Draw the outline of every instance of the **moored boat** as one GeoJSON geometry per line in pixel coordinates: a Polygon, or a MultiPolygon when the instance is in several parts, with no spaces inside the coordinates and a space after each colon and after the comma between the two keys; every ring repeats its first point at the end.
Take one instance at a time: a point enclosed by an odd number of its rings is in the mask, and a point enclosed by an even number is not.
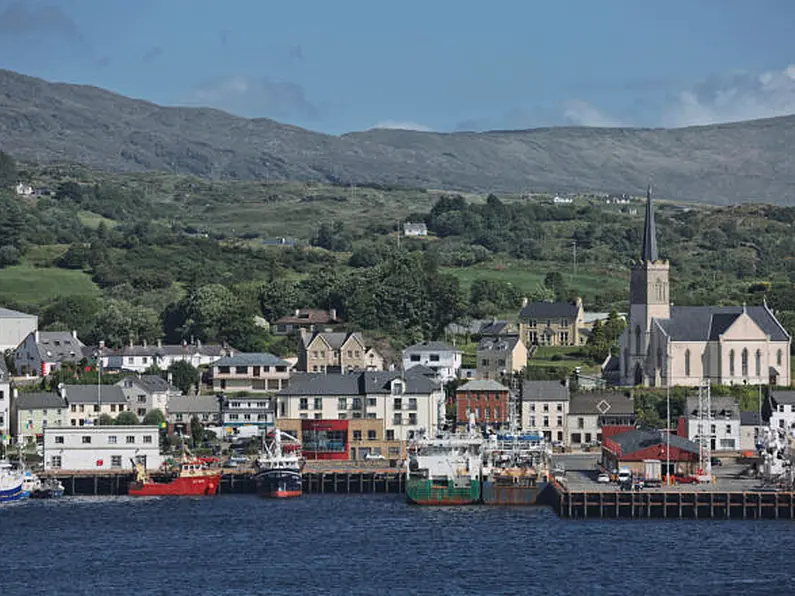
{"type": "Polygon", "coordinates": [[[19,500],[24,497],[23,487],[24,473],[20,470],[14,469],[8,461],[0,461],[0,503],[19,500]]]}
{"type": "Polygon", "coordinates": [[[484,461],[482,495],[483,503],[489,505],[538,505],[538,497],[548,483],[549,470],[548,466],[549,452],[542,436],[529,433],[520,434],[515,431],[509,433],[492,435],[487,442],[484,451],[484,461]]]}
{"type": "Polygon", "coordinates": [[[34,487],[30,494],[30,498],[37,499],[41,499],[58,498],[64,496],[64,485],[56,478],[47,478],[43,480],[39,480],[38,485],[34,487]]]}
{"type": "Polygon", "coordinates": [[[296,438],[275,427],[270,443],[266,442],[263,453],[257,460],[256,465],[258,470],[255,476],[258,494],[263,497],[272,498],[290,498],[302,496],[302,478],[301,473],[305,460],[299,455],[300,445],[296,438]],[[286,446],[282,441],[283,437],[291,441],[286,446]]]}
{"type": "Polygon", "coordinates": [[[206,465],[195,459],[189,459],[184,456],[172,477],[163,481],[157,481],[152,479],[142,464],[135,463],[137,474],[136,480],[130,483],[128,487],[128,494],[132,496],[211,496],[217,493],[220,483],[221,471],[208,469],[206,465]]]}

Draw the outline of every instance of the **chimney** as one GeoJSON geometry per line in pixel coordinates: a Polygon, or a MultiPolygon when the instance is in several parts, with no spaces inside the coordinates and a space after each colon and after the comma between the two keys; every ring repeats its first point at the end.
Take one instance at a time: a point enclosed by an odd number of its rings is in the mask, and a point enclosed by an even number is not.
{"type": "Polygon", "coordinates": [[[65,390],[65,386],[63,383],[59,383],[57,387],[57,393],[59,397],[64,398],[66,397],[65,390]]]}
{"type": "Polygon", "coordinates": [[[162,339],[158,339],[157,342],[157,346],[158,348],[162,348],[162,339]]]}
{"type": "Polygon", "coordinates": [[[105,346],[105,342],[104,340],[100,340],[99,343],[99,351],[104,350],[105,346]]]}
{"type": "Polygon", "coordinates": [[[134,342],[132,338],[132,336],[129,341],[129,346],[130,348],[134,347],[134,342]]]}
{"type": "Polygon", "coordinates": [[[523,297],[522,300],[522,308],[526,307],[528,304],[528,299],[527,297],[523,297]]]}
{"type": "Polygon", "coordinates": [[[336,321],[337,319],[337,313],[335,308],[331,308],[329,311],[330,316],[331,320],[336,321]]]}
{"type": "Polygon", "coordinates": [[[72,337],[75,339],[77,339],[77,332],[76,330],[72,330],[71,333],[72,337]]]}
{"type": "Polygon", "coordinates": [[[575,304],[578,308],[581,307],[582,307],[582,298],[579,296],[577,296],[576,299],[575,304]]]}
{"type": "Polygon", "coordinates": [[[37,329],[34,333],[34,340],[37,345],[40,341],[40,334],[38,330],[37,329]]]}
{"type": "Polygon", "coordinates": [[[142,340],[142,345],[143,347],[147,347],[147,340],[145,339],[142,340]]]}
{"type": "Polygon", "coordinates": [[[196,341],[196,345],[199,350],[201,350],[202,346],[201,340],[197,339],[196,341]]]}
{"type": "Polygon", "coordinates": [[[300,311],[299,309],[295,309],[294,313],[294,317],[296,318],[299,317],[300,311]]]}
{"type": "Polygon", "coordinates": [[[169,385],[173,385],[173,376],[172,372],[169,371],[167,374],[167,381],[169,385]]]}

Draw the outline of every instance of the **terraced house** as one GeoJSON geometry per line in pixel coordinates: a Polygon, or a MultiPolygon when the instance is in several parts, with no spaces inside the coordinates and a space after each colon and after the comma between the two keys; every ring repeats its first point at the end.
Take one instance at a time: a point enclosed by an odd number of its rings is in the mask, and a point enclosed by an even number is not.
{"type": "Polygon", "coordinates": [[[213,390],[217,392],[267,392],[274,393],[279,391],[288,385],[291,372],[291,364],[270,353],[239,353],[219,359],[212,364],[212,382],[213,390]]]}
{"type": "Polygon", "coordinates": [[[384,359],[374,347],[368,345],[364,337],[360,333],[332,332],[310,332],[301,330],[301,344],[297,369],[302,372],[323,373],[330,373],[371,370],[384,370],[384,359]]]}

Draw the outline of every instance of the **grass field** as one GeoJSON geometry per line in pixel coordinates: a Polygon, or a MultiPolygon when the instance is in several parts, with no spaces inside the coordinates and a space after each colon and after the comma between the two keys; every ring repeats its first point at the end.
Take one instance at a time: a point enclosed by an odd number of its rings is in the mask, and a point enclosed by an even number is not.
{"type": "Polygon", "coordinates": [[[36,306],[58,295],[99,295],[99,288],[93,283],[88,275],[80,271],[69,270],[54,268],[37,268],[27,265],[19,265],[0,269],[0,302],[16,304],[21,307],[30,306],[36,306]]]}
{"type": "Polygon", "coordinates": [[[582,372],[586,374],[596,372],[599,367],[590,361],[586,361],[582,356],[580,347],[572,346],[539,346],[533,358],[528,361],[528,366],[533,367],[566,367],[570,369],[581,366],[582,372]]]}
{"type": "Polygon", "coordinates": [[[78,216],[81,223],[85,226],[94,229],[98,228],[101,222],[104,222],[107,227],[115,227],[118,223],[114,220],[103,217],[104,216],[88,211],[79,211],[78,216]]]}

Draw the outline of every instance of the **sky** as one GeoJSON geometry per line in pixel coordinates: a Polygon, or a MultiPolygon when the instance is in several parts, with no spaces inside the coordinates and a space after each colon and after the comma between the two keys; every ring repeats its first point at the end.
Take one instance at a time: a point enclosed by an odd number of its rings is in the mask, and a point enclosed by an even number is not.
{"type": "Polygon", "coordinates": [[[331,134],[381,127],[449,132],[469,130],[520,129],[560,125],[676,127],[760,118],[795,113],[795,1],[791,0],[417,0],[394,2],[355,0],[0,0],[0,67],[58,82],[89,84],[161,104],[216,107],[245,117],[265,117],[331,134]]]}

